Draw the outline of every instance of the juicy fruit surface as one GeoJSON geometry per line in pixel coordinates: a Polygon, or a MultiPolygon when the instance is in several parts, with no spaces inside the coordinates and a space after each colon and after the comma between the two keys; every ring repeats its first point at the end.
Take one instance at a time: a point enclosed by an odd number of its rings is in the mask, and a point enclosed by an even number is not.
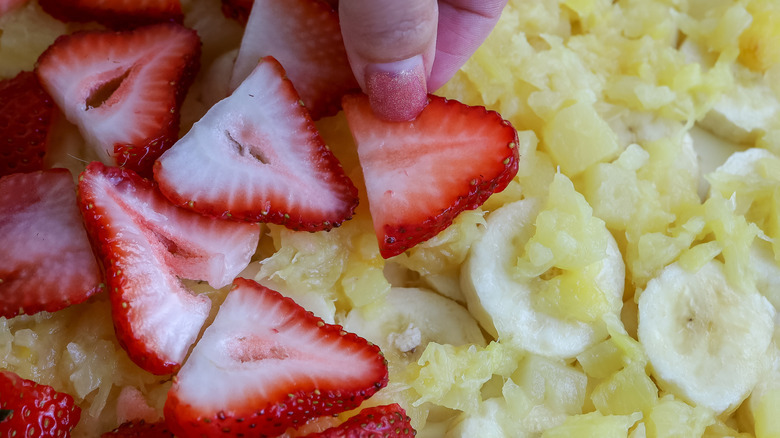
{"type": "Polygon", "coordinates": [[[31,314],[43,311],[53,312],[83,301],[100,290],[101,276],[100,269],[93,254],[76,205],[75,187],[70,173],[64,168],[23,174],[13,174],[0,178],[0,252],[3,262],[0,268],[0,316],[10,318],[22,313],[31,314]],[[46,266],[40,264],[41,257],[49,260],[46,266]]]}
{"type": "Polygon", "coordinates": [[[0,370],[0,409],[9,411],[0,422],[0,435],[7,437],[69,437],[71,431],[79,421],[81,414],[81,409],[74,404],[74,400],[70,395],[58,392],[54,388],[25,379],[9,371],[0,370]]]}
{"type": "Polygon", "coordinates": [[[383,122],[374,115],[366,96],[345,96],[345,111],[352,133],[355,138],[365,181],[369,205],[382,255],[386,258],[396,255],[422,241],[429,239],[451,224],[454,217],[464,210],[477,208],[493,193],[503,190],[516,173],[518,164],[517,137],[514,129],[496,113],[477,107],[470,107],[435,96],[429,97],[429,103],[416,120],[407,123],[383,122]]]}
{"type": "Polygon", "coordinates": [[[333,414],[354,408],[387,384],[387,369],[379,348],[352,333],[344,332],[340,326],[327,324],[287,298],[250,280],[239,278],[225,300],[213,324],[208,328],[179,374],[166,402],[166,420],[176,433],[185,436],[203,433],[211,434],[226,430],[234,434],[251,433],[269,437],[279,434],[287,428],[302,425],[308,418],[333,414]]]}
{"type": "Polygon", "coordinates": [[[405,438],[415,437],[416,432],[409,423],[410,419],[398,404],[372,407],[363,410],[355,416],[336,427],[331,428],[319,433],[312,434],[309,438],[366,438],[374,436],[405,438]]]}
{"type": "Polygon", "coordinates": [[[47,13],[62,21],[88,22],[93,21],[103,24],[111,28],[124,29],[159,22],[173,21],[180,22],[184,19],[179,0],[70,0],[64,1],[42,0],[38,3],[47,13]]]}
{"type": "Polygon", "coordinates": [[[35,69],[44,87],[71,122],[79,126],[80,130],[103,162],[112,165],[126,166],[146,176],[151,175],[151,167],[155,159],[178,139],[179,121],[179,109],[199,67],[200,41],[195,32],[177,24],[166,23],[146,26],[123,32],[86,31],[61,37],[41,55],[35,69]]]}
{"type": "Polygon", "coordinates": [[[155,178],[160,184],[161,191],[176,204],[212,216],[230,219],[281,224],[295,230],[317,231],[331,229],[351,217],[358,202],[357,190],[317,131],[306,111],[299,103],[295,90],[277,61],[266,57],[231,96],[219,102],[179,141],[159,159],[155,167],[155,178]]]}
{"type": "Polygon", "coordinates": [[[100,163],[92,163],[79,178],[79,205],[92,241],[105,269],[106,287],[111,292],[112,312],[118,339],[133,360],[142,368],[156,374],[166,374],[177,370],[208,315],[211,303],[205,295],[194,295],[182,285],[178,277],[207,280],[219,287],[225,286],[246,264],[257,241],[257,227],[247,224],[223,222],[199,216],[169,204],[152,183],[127,170],[107,167],[100,163]],[[223,245],[235,253],[214,251],[213,242],[223,245]],[[192,240],[189,236],[199,236],[200,241],[192,240]]]}
{"type": "Polygon", "coordinates": [[[50,129],[58,112],[51,98],[41,86],[35,74],[31,72],[22,72],[13,78],[0,81],[0,138],[4,138],[0,145],[0,176],[20,172],[29,172],[43,169],[43,159],[47,148],[50,129]]]}
{"type": "MultiPolygon", "coordinates": [[[[766,437],[777,433],[779,367],[776,332],[763,358],[761,379],[735,411],[715,415],[713,410],[686,398],[684,388],[660,384],[644,344],[637,339],[638,303],[648,284],[674,262],[689,273],[714,260],[722,264],[726,282],[741,296],[754,296],[755,288],[778,309],[777,214],[778,130],[777,2],[773,0],[667,2],[654,0],[623,0],[618,2],[510,0],[490,38],[437,95],[499,111],[518,131],[518,173],[502,192],[491,195],[480,208],[463,212],[442,232],[388,260],[380,255],[355,145],[344,114],[317,120],[316,127],[358,190],[361,201],[352,218],[326,233],[297,232],[274,224],[266,225],[249,267],[241,274],[289,295],[327,321],[341,324],[358,310],[370,328],[366,333],[387,345],[389,384],[360,407],[400,403],[421,436],[454,437],[495,436],[766,437]],[[447,297],[474,319],[481,311],[466,302],[464,266],[486,233],[486,223],[502,208],[519,200],[552,207],[529,228],[536,237],[530,247],[514,244],[509,273],[540,286],[530,303],[533,315],[591,321],[598,340],[568,360],[547,357],[516,347],[482,327],[484,341],[441,336],[427,327],[449,328],[438,311],[419,316],[426,306],[409,297],[409,306],[421,312],[399,311],[393,293],[396,287],[424,289],[447,297]],[[588,218],[602,220],[614,239],[624,265],[622,308],[618,318],[599,297],[597,269],[572,269],[572,262],[591,260],[605,249],[588,218]],[[759,148],[760,159],[711,171],[746,148],[759,148]],[[551,185],[565,176],[574,188],[549,201],[551,185]],[[377,315],[419,315],[386,325],[377,315]]],[[[84,413],[72,436],[95,438],[128,420],[118,412],[120,395],[132,386],[160,419],[171,380],[149,374],[130,361],[114,335],[109,293],[57,312],[0,319],[0,367],[71,393],[84,413]]],[[[184,20],[204,40],[202,66],[182,106],[182,136],[229,88],[230,67],[239,48],[241,25],[219,13],[220,0],[181,0],[184,20]]],[[[94,24],[62,23],[41,10],[39,2],[30,1],[0,17],[0,75],[4,80],[33,69],[36,58],[60,35],[98,27],[94,24]]],[[[67,136],[54,136],[53,151],[76,174],[98,156],[70,126],[67,136]]],[[[203,282],[182,280],[186,287],[212,299],[211,318],[228,292],[203,282]]],[[[298,436],[336,426],[357,411],[315,420],[284,436],[298,436]]],[[[485,265],[498,263],[494,251],[485,251],[485,265]]],[[[704,360],[705,372],[715,370],[713,362],[704,360]]]]}

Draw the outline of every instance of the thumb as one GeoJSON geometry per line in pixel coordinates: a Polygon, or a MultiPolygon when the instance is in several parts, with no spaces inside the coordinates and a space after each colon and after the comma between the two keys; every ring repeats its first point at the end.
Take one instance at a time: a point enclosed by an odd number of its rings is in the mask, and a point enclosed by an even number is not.
{"type": "Polygon", "coordinates": [[[347,54],[354,74],[363,91],[368,95],[374,112],[383,119],[400,121],[414,119],[425,106],[427,101],[427,80],[432,68],[436,47],[436,36],[438,16],[437,0],[339,0],[340,23],[347,54]]]}

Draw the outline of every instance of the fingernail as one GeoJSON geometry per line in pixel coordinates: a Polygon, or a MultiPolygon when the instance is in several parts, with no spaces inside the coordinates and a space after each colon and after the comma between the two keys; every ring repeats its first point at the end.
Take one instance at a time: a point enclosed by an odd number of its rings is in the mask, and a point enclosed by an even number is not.
{"type": "Polygon", "coordinates": [[[391,121],[401,121],[412,120],[423,110],[427,103],[427,89],[425,71],[422,60],[422,56],[418,55],[405,60],[390,63],[376,64],[371,64],[366,67],[366,76],[365,81],[370,103],[376,115],[383,119],[391,121]]]}

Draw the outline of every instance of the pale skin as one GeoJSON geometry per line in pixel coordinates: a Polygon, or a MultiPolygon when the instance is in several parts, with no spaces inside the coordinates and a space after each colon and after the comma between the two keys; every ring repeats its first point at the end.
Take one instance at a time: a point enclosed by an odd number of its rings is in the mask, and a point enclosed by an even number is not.
{"type": "Polygon", "coordinates": [[[415,117],[424,107],[426,93],[435,91],[450,79],[483,42],[495,25],[508,0],[340,0],[338,6],[343,37],[351,67],[360,86],[369,96],[376,115],[389,120],[407,120],[415,117]]]}

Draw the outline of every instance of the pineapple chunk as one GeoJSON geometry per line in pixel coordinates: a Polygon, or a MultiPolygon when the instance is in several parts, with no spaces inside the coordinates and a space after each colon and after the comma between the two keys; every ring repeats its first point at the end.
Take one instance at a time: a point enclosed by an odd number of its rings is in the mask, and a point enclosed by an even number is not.
{"type": "Polygon", "coordinates": [[[764,393],[760,400],[754,413],[756,438],[776,438],[780,437],[780,418],[777,413],[780,412],[780,387],[776,387],[771,389],[764,393]]]}
{"type": "Polygon", "coordinates": [[[561,110],[549,121],[545,125],[543,131],[544,144],[552,157],[564,173],[572,177],[578,175],[592,165],[601,162],[610,161],[620,153],[617,136],[591,104],[579,102],[561,110]]]}
{"type": "Polygon", "coordinates": [[[637,364],[633,364],[616,373],[596,386],[591,395],[591,399],[599,412],[616,415],[625,415],[637,412],[647,412],[658,401],[658,390],[656,386],[646,373],[643,367],[637,364]]]}
{"type": "Polygon", "coordinates": [[[775,3],[764,0],[759,0],[751,3],[747,8],[753,17],[751,24],[739,37],[740,54],[738,59],[745,66],[755,71],[765,72],[774,65],[780,63],[780,10],[775,3]]]}
{"type": "Polygon", "coordinates": [[[592,412],[590,413],[577,415],[569,417],[559,426],[547,430],[542,434],[542,438],[558,438],[579,437],[586,438],[590,437],[613,438],[623,438],[627,437],[629,429],[641,418],[641,414],[631,415],[604,415],[598,412],[592,412]]]}
{"type": "Polygon", "coordinates": [[[714,414],[709,409],[698,407],[693,407],[668,395],[662,398],[647,415],[644,421],[648,438],[656,438],[689,437],[702,436],[706,428],[715,422],[714,414]]]}
{"type": "Polygon", "coordinates": [[[519,386],[525,390],[535,404],[543,404],[553,411],[572,415],[581,413],[584,405],[586,395],[587,377],[583,372],[567,364],[535,355],[530,355],[523,360],[518,368],[511,377],[519,386]]]}

